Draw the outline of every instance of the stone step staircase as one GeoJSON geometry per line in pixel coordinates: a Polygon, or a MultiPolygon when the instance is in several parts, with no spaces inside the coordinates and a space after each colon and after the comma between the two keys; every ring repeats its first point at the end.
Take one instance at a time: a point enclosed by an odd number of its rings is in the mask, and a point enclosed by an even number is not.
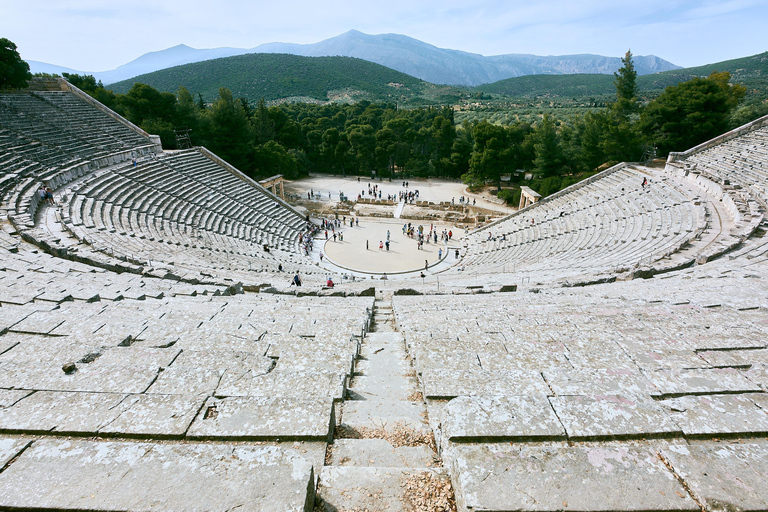
{"type": "Polygon", "coordinates": [[[393,512],[408,511],[455,511],[455,499],[449,475],[437,454],[434,437],[428,423],[426,408],[414,370],[401,333],[397,332],[390,298],[377,299],[374,306],[373,328],[363,341],[360,357],[355,361],[355,372],[341,409],[341,418],[336,428],[334,442],[329,447],[325,465],[320,473],[315,510],[325,512],[349,510],[393,512]]]}

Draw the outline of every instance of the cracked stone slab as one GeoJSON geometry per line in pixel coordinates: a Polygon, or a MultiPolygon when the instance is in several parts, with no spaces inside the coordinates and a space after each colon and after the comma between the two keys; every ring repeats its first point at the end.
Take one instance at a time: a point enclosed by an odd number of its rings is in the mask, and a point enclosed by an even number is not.
{"type": "Polygon", "coordinates": [[[755,364],[768,364],[768,349],[756,349],[752,350],[736,350],[714,351],[702,351],[697,354],[709,362],[714,367],[744,367],[748,368],[755,364]]]}
{"type": "Polygon", "coordinates": [[[123,436],[150,436],[154,438],[175,437],[183,436],[196,416],[207,396],[146,394],[148,395],[134,395],[128,398],[124,409],[115,420],[99,429],[99,433],[123,436]]]}
{"type": "Polygon", "coordinates": [[[210,397],[207,401],[189,429],[186,437],[206,439],[252,439],[271,440],[275,439],[288,440],[331,440],[335,423],[333,404],[330,398],[297,399],[258,397],[230,397],[221,399],[210,397]]]}
{"type": "Polygon", "coordinates": [[[744,376],[757,385],[761,387],[764,391],[768,391],[768,364],[756,364],[752,365],[748,371],[744,373],[744,376]]]}
{"type": "MultiPolygon", "coordinates": [[[[426,474],[428,478],[438,480],[444,485],[448,483],[449,477],[445,469],[381,467],[326,466],[321,469],[318,497],[322,500],[320,510],[327,512],[347,510],[367,510],[381,512],[404,512],[416,510],[419,503],[407,494],[408,483],[414,478],[426,474]]],[[[419,492],[416,500],[422,496],[419,492]]]]}
{"type": "Polygon", "coordinates": [[[662,448],[661,453],[707,510],[719,511],[724,510],[761,511],[768,510],[768,445],[763,441],[753,442],[749,441],[743,444],[706,442],[702,444],[688,445],[674,445],[662,448]]]}
{"type": "Polygon", "coordinates": [[[622,367],[601,369],[580,369],[568,370],[554,369],[544,370],[543,374],[548,384],[557,395],[588,395],[593,394],[616,395],[627,394],[635,396],[644,395],[650,395],[655,389],[649,380],[638,370],[622,367]]]}
{"type": "Polygon", "coordinates": [[[154,510],[182,511],[191,510],[227,511],[232,509],[274,511],[296,510],[310,512],[314,496],[313,464],[295,450],[272,446],[204,444],[165,444],[46,439],[34,442],[0,477],[0,507],[13,507],[23,509],[154,510]],[[173,467],[173,477],[169,478],[168,469],[173,467]]]}
{"type": "Polygon", "coordinates": [[[197,368],[182,366],[177,366],[174,364],[167,368],[159,374],[157,378],[146,391],[147,394],[164,394],[187,395],[195,395],[202,394],[211,395],[215,392],[224,373],[224,370],[205,368],[197,368]]]}
{"type": "Polygon", "coordinates": [[[540,439],[544,438],[555,440],[564,438],[565,431],[549,403],[545,397],[513,396],[509,397],[459,397],[449,401],[443,410],[442,417],[443,437],[448,440],[465,442],[482,439],[540,439]]]}
{"type": "Polygon", "coordinates": [[[480,359],[483,369],[491,371],[524,370],[533,370],[540,371],[550,368],[573,368],[566,356],[567,349],[560,343],[551,343],[552,347],[541,344],[535,345],[527,344],[522,346],[514,345],[507,345],[509,353],[499,356],[488,354],[479,354],[480,359]]]}
{"type": "Polygon", "coordinates": [[[657,391],[650,394],[663,398],[684,395],[732,393],[745,393],[761,391],[759,387],[745,378],[741,372],[732,368],[714,368],[710,369],[684,369],[645,371],[644,373],[653,384],[657,391]]]}
{"type": "Polygon", "coordinates": [[[255,373],[251,370],[241,374],[225,372],[216,391],[216,396],[222,397],[237,396],[270,397],[276,396],[285,397],[293,397],[300,399],[311,397],[329,397],[335,400],[343,400],[346,384],[346,376],[337,374],[311,370],[303,372],[284,371],[277,369],[268,374],[255,373]]]}
{"type": "Polygon", "coordinates": [[[658,458],[656,452],[648,447],[624,446],[599,446],[540,447],[521,445],[490,444],[486,445],[453,445],[449,455],[459,508],[465,510],[502,511],[551,511],[574,510],[607,511],[645,511],[649,510],[682,511],[700,511],[700,509],[673,475],[658,458]]]}
{"type": "Polygon", "coordinates": [[[23,450],[29,446],[32,441],[23,439],[7,438],[0,438],[0,468],[4,467],[7,464],[23,450]]]}
{"type": "Polygon", "coordinates": [[[652,370],[667,368],[705,368],[709,366],[708,362],[703,359],[692,350],[688,349],[652,348],[654,349],[632,347],[634,348],[628,350],[630,358],[641,368],[652,370]]]}
{"type": "Polygon", "coordinates": [[[491,396],[495,395],[506,396],[518,395],[535,396],[546,396],[552,393],[539,372],[532,370],[489,371],[481,369],[472,372],[458,370],[444,369],[436,369],[434,370],[425,370],[422,375],[424,393],[427,398],[437,398],[448,399],[460,396],[491,396]]]}
{"type": "Polygon", "coordinates": [[[383,439],[334,439],[332,454],[333,461],[332,466],[384,467],[412,468],[429,467],[435,465],[434,452],[426,445],[393,447],[389,442],[383,439]]]}
{"type": "Polygon", "coordinates": [[[362,427],[387,430],[397,424],[416,430],[429,430],[429,425],[425,422],[426,408],[422,402],[400,401],[352,400],[343,402],[342,424],[353,428],[362,427]]]}
{"type": "Polygon", "coordinates": [[[450,369],[468,371],[475,371],[481,368],[480,362],[477,353],[471,352],[417,352],[415,361],[416,369],[420,373],[430,369],[450,369]]]}
{"type": "Polygon", "coordinates": [[[570,439],[630,438],[637,437],[682,436],[682,430],[671,419],[664,409],[648,397],[609,395],[572,396],[549,397],[549,400],[570,439]]]}
{"type": "Polygon", "coordinates": [[[17,402],[24,398],[33,392],[29,390],[14,390],[0,389],[0,409],[9,408],[17,402]]]}
{"type": "MultiPolygon", "coordinates": [[[[659,404],[667,410],[673,419],[682,429],[687,436],[706,435],[741,434],[759,434],[768,433],[768,411],[760,407],[756,401],[751,399],[752,393],[742,395],[715,395],[687,396],[660,401],[659,404]]],[[[754,394],[758,397],[764,398],[764,394],[754,394]]]]}
{"type": "Polygon", "coordinates": [[[0,430],[7,432],[39,433],[56,432],[62,434],[96,434],[102,426],[114,420],[126,407],[125,394],[39,391],[17,402],[9,408],[0,410],[0,430]]]}

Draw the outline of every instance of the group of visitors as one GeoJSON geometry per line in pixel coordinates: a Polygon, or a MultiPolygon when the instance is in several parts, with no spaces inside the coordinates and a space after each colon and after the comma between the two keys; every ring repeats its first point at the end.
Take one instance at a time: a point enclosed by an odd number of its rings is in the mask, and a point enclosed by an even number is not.
{"type": "Polygon", "coordinates": [[[41,184],[37,192],[40,201],[51,205],[55,204],[52,189],[44,184],[41,184]]]}

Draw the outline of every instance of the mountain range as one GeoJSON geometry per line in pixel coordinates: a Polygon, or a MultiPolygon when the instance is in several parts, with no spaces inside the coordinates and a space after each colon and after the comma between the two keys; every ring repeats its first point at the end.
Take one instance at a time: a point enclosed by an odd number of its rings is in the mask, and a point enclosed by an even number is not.
{"type": "MultiPolygon", "coordinates": [[[[513,77],[543,74],[551,75],[572,74],[611,74],[621,67],[620,58],[586,54],[559,56],[540,56],[524,54],[512,54],[489,56],[438,47],[404,35],[394,34],[369,35],[352,29],[341,35],[312,44],[268,43],[249,49],[234,48],[196,49],[182,44],[164,50],[148,53],[113,70],[100,72],[84,72],[35,61],[28,61],[32,72],[91,74],[107,85],[143,74],[179,65],[251,53],[281,53],[312,57],[327,56],[355,57],[382,65],[432,83],[471,86],[486,84],[513,77]]],[[[632,56],[638,75],[643,75],[681,68],[663,59],[652,56],[632,56]]]]}

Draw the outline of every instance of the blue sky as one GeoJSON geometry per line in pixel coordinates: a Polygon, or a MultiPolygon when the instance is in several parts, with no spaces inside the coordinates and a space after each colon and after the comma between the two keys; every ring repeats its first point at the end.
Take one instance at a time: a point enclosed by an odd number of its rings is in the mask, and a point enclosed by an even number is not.
{"type": "Polygon", "coordinates": [[[143,54],[183,43],[196,48],[230,47],[251,48],[271,41],[312,43],[355,29],[371,34],[390,33],[404,34],[437,46],[490,55],[513,53],[556,55],[582,53],[621,56],[630,48],[635,55],[653,54],[682,66],[694,66],[768,51],[768,0],[638,0],[522,0],[387,0],[383,1],[247,0],[213,2],[192,0],[58,0],[0,0],[0,35],[16,43],[23,58],[88,71],[110,70],[143,54]]]}

